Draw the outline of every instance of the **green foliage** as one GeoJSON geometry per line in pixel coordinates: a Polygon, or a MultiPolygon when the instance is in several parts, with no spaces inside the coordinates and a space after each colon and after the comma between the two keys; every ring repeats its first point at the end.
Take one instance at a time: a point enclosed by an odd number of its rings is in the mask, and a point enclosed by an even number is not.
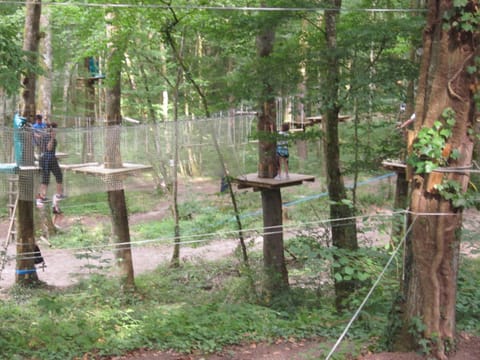
{"type": "Polygon", "coordinates": [[[104,245],[108,243],[110,235],[110,225],[104,226],[101,222],[96,226],[86,227],[80,224],[76,224],[70,228],[68,232],[60,232],[50,238],[51,244],[57,248],[85,248],[94,247],[100,245],[104,245]]]}
{"type": "Polygon", "coordinates": [[[432,344],[432,338],[425,338],[424,333],[426,329],[426,326],[423,321],[420,317],[415,316],[410,319],[409,330],[408,328],[409,333],[414,337],[412,338],[418,339],[417,344],[420,348],[421,354],[428,354],[431,352],[432,344]]]}
{"type": "Polygon", "coordinates": [[[369,122],[367,118],[362,118],[357,125],[357,130],[358,138],[356,143],[355,138],[355,124],[352,122],[344,123],[339,130],[342,150],[342,158],[346,174],[353,174],[357,171],[363,173],[373,173],[377,174],[383,160],[397,158],[404,146],[404,141],[399,131],[395,129],[395,124],[389,121],[382,119],[377,119],[369,122]]]}
{"type": "MultiPolygon", "coordinates": [[[[28,72],[35,72],[40,73],[40,68],[37,64],[33,64],[27,59],[25,51],[22,50],[22,43],[23,25],[21,12],[11,11],[5,11],[0,3],[0,12],[1,16],[0,27],[0,89],[3,89],[7,94],[12,95],[19,90],[20,82],[20,74],[28,72]]],[[[15,9],[13,6],[11,9],[15,9]]]]}
{"type": "Polygon", "coordinates": [[[435,121],[432,127],[423,127],[421,128],[413,145],[413,150],[406,162],[411,165],[417,174],[429,173],[441,166],[446,166],[450,159],[457,159],[459,155],[458,148],[451,151],[445,151],[448,139],[451,137],[455,122],[453,110],[448,108],[441,114],[445,120],[443,124],[441,121],[435,121]]]}
{"type": "Polygon", "coordinates": [[[108,278],[97,278],[82,284],[71,292],[49,292],[32,294],[18,306],[12,301],[4,302],[0,309],[0,321],[2,353],[6,356],[18,355],[28,358],[32,357],[57,359],[78,357],[88,352],[104,355],[117,355],[125,351],[141,347],[149,347],[166,350],[171,349],[186,352],[197,350],[208,352],[219,351],[223,346],[250,341],[265,341],[282,337],[304,338],[334,330],[334,325],[324,329],[323,324],[334,324],[335,318],[329,309],[320,307],[305,309],[300,302],[288,312],[266,308],[255,304],[226,302],[222,295],[225,289],[216,294],[210,294],[204,282],[220,271],[230,271],[227,266],[222,269],[209,266],[203,271],[193,268],[173,270],[164,268],[154,276],[140,277],[138,283],[138,292],[127,298],[108,278]],[[89,294],[84,293],[88,288],[89,294]]]}
{"type": "Polygon", "coordinates": [[[458,181],[454,180],[449,180],[443,179],[442,183],[435,185],[435,188],[442,197],[446,200],[451,201],[453,207],[458,208],[466,208],[470,207],[475,206],[477,193],[476,191],[470,191],[464,192],[461,185],[458,181]]]}
{"type": "MultiPolygon", "coordinates": [[[[381,249],[363,248],[353,251],[331,247],[322,246],[320,241],[313,236],[300,236],[288,241],[286,247],[289,253],[293,254],[297,260],[303,264],[302,275],[310,277],[317,276],[322,272],[332,272],[337,281],[350,281],[354,280],[363,286],[368,286],[375,277],[381,271],[381,267],[386,255],[381,249]],[[308,273],[310,269],[313,273],[308,273]]],[[[350,302],[360,294],[356,293],[351,299],[348,299],[350,302]]]]}
{"type": "MultiPolygon", "coordinates": [[[[8,299],[0,300],[0,344],[3,356],[14,359],[19,358],[60,359],[81,357],[85,354],[111,356],[118,355],[134,349],[145,348],[186,352],[199,351],[205,353],[219,351],[226,346],[246,342],[273,341],[279,338],[300,339],[322,337],[337,338],[350,318],[351,313],[339,314],[335,312],[331,295],[331,279],[325,272],[336,263],[345,265],[343,275],[364,279],[364,285],[350,303],[357,307],[384,262],[386,253],[375,249],[364,249],[359,256],[323,248],[319,236],[296,237],[288,242],[288,254],[294,254],[296,258],[289,271],[294,284],[290,292],[266,302],[256,295],[257,290],[251,286],[258,283],[262,264],[262,258],[251,255],[251,270],[244,269],[231,259],[216,263],[204,262],[191,264],[187,263],[176,269],[162,266],[150,274],[137,276],[135,292],[127,293],[123,291],[117,281],[101,275],[91,277],[66,290],[11,288],[8,299]]],[[[386,278],[375,291],[349,332],[348,345],[344,344],[337,354],[340,358],[356,353],[367,344],[371,352],[378,349],[377,339],[382,335],[393,293],[397,290],[395,273],[387,273],[386,278]]],[[[478,260],[467,260],[460,267],[457,309],[457,325],[459,329],[475,333],[479,331],[478,260]]],[[[421,334],[423,322],[417,318],[411,327],[414,334],[421,334]]],[[[427,341],[423,344],[426,351],[431,343],[427,341]]]]}
{"type": "Polygon", "coordinates": [[[473,2],[469,0],[454,0],[453,5],[451,9],[445,12],[444,19],[444,29],[449,30],[460,32],[473,34],[477,31],[480,24],[480,20],[478,16],[478,10],[477,5],[473,2]]]}
{"type": "Polygon", "coordinates": [[[478,274],[480,274],[480,261],[477,257],[476,259],[464,259],[460,265],[458,279],[458,293],[456,305],[457,314],[456,312],[457,328],[460,330],[480,335],[480,288],[478,285],[478,274]]]}

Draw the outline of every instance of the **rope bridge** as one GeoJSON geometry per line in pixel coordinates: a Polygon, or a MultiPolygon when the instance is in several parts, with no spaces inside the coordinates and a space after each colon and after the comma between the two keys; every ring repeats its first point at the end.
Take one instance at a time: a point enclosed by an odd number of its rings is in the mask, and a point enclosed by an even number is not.
{"type": "MultiPolygon", "coordinates": [[[[152,169],[156,175],[145,175],[158,184],[170,182],[173,177],[173,166],[176,150],[178,154],[178,171],[188,175],[222,177],[217,151],[214,146],[213,135],[219,144],[223,159],[231,175],[238,176],[245,172],[246,163],[245,152],[247,147],[256,150],[256,145],[250,141],[253,121],[256,118],[252,115],[235,116],[150,124],[131,124],[116,126],[84,126],[66,127],[61,124],[55,129],[57,142],[57,156],[64,174],[64,186],[69,196],[87,193],[121,189],[138,184],[138,174],[145,169],[152,169]],[[116,164],[109,164],[107,159],[118,159],[116,164]]],[[[30,176],[20,178],[18,186],[21,200],[34,200],[29,197],[37,195],[40,178],[40,169],[38,165],[38,152],[32,139],[34,130],[27,124],[21,129],[5,126],[0,129],[0,194],[7,194],[8,177],[23,170],[19,163],[29,164],[30,176]],[[24,151],[22,162],[18,160],[18,147],[24,151]]],[[[63,123],[82,124],[76,118],[63,123]]]]}

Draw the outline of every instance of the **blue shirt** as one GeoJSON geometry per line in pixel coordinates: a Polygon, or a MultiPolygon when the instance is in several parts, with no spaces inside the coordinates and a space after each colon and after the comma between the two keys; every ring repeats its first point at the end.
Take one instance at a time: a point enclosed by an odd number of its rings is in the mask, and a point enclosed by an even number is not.
{"type": "Polygon", "coordinates": [[[43,123],[39,123],[35,122],[32,126],[33,129],[45,129],[47,125],[48,124],[41,122],[43,123]]]}

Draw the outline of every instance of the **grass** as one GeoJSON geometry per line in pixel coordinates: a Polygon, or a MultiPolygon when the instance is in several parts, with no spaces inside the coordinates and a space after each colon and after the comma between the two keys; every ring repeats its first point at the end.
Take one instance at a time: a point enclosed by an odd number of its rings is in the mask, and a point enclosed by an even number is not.
{"type": "MultiPolygon", "coordinates": [[[[81,357],[85,354],[116,355],[138,348],[165,350],[173,349],[180,352],[198,351],[207,353],[221,350],[225,346],[248,342],[269,342],[281,338],[290,339],[321,338],[335,339],[342,331],[353,311],[340,315],[334,311],[326,286],[311,289],[293,286],[290,292],[272,302],[266,301],[258,290],[252,288],[235,261],[226,260],[219,262],[203,262],[199,264],[187,264],[180,268],[161,267],[151,274],[138,276],[136,281],[137,289],[134,293],[124,293],[115,280],[100,276],[95,276],[69,289],[30,289],[15,287],[11,289],[9,300],[1,300],[0,313],[0,343],[3,359],[61,359],[81,357]]],[[[382,291],[376,291],[359,318],[348,333],[353,353],[368,343],[371,350],[378,349],[377,339],[384,335],[389,304],[388,299],[395,286],[387,282],[382,291]]],[[[476,334],[480,332],[478,308],[479,296],[476,284],[480,281],[480,260],[464,260],[460,276],[458,300],[458,328],[476,334]]],[[[253,274],[261,262],[253,262],[253,274]]]]}
{"type": "Polygon", "coordinates": [[[138,291],[133,294],[124,294],[115,282],[102,277],[93,278],[77,287],[64,291],[38,291],[16,288],[11,292],[12,300],[4,301],[0,309],[1,329],[0,345],[5,358],[16,358],[61,359],[79,357],[86,353],[94,353],[100,355],[115,355],[135,348],[148,347],[161,350],[174,349],[181,352],[197,350],[204,352],[218,351],[224,346],[245,342],[272,341],[278,338],[304,338],[332,335],[345,321],[335,316],[329,302],[321,301],[314,294],[297,289],[282,302],[269,307],[258,303],[245,302],[245,297],[232,296],[250,292],[246,283],[232,273],[232,264],[225,262],[218,264],[204,263],[202,267],[186,266],[180,269],[159,268],[154,274],[137,277],[138,291]],[[211,288],[212,281],[217,285],[211,288]]]}

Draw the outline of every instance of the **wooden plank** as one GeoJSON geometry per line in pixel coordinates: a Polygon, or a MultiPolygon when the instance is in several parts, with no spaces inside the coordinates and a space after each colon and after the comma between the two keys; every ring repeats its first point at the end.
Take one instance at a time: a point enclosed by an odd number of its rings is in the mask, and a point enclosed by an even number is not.
{"type": "Polygon", "coordinates": [[[17,173],[19,168],[17,164],[15,163],[6,163],[4,164],[0,164],[0,173],[12,174],[16,174],[17,173]]]}
{"type": "Polygon", "coordinates": [[[404,162],[398,161],[382,161],[382,167],[388,170],[390,170],[398,172],[405,172],[407,167],[406,163],[404,162]]]}
{"type": "Polygon", "coordinates": [[[276,189],[284,187],[300,185],[305,181],[310,182],[316,181],[314,176],[292,173],[290,173],[288,178],[284,177],[280,179],[268,178],[260,178],[257,173],[248,174],[239,176],[231,181],[236,184],[239,189],[249,188],[253,188],[254,190],[271,189],[276,189]]]}
{"type": "Polygon", "coordinates": [[[152,169],[152,166],[148,165],[138,164],[124,163],[122,167],[116,168],[105,168],[103,164],[90,165],[74,167],[70,168],[73,172],[94,175],[100,176],[111,175],[124,175],[132,172],[143,171],[152,169]]]}
{"type": "Polygon", "coordinates": [[[97,162],[91,162],[89,163],[70,164],[60,164],[60,167],[65,170],[71,170],[82,167],[91,166],[96,166],[101,165],[97,162]]]}

